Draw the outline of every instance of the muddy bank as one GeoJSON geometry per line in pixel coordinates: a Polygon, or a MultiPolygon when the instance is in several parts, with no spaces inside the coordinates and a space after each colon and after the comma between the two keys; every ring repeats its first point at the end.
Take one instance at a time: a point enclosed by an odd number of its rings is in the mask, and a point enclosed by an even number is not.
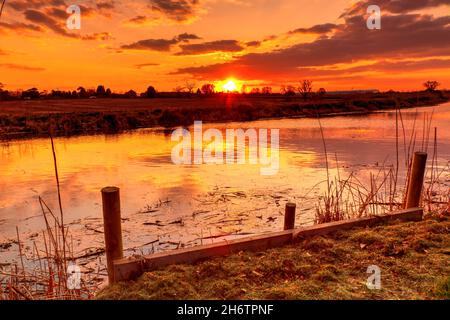
{"type": "Polygon", "coordinates": [[[144,99],[50,100],[10,101],[0,103],[0,139],[5,140],[34,137],[47,136],[51,131],[54,136],[66,136],[103,133],[112,134],[140,128],[185,126],[200,120],[207,122],[223,122],[234,121],[241,122],[268,119],[325,116],[340,114],[366,113],[383,110],[410,108],[435,105],[446,102],[450,99],[446,93],[414,92],[416,93],[397,93],[327,96],[306,101],[299,97],[268,96],[219,95],[210,97],[144,99]]]}

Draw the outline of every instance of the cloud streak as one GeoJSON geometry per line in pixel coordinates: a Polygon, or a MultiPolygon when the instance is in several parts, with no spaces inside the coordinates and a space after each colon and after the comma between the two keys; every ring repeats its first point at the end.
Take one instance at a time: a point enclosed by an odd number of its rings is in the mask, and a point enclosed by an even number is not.
{"type": "Polygon", "coordinates": [[[15,69],[15,70],[30,71],[43,71],[46,69],[39,67],[33,67],[19,64],[9,63],[0,63],[0,68],[15,69]]]}
{"type": "Polygon", "coordinates": [[[120,49],[137,50],[144,50],[164,52],[168,52],[176,45],[180,43],[185,43],[193,40],[202,39],[195,34],[183,33],[171,39],[146,39],[137,41],[130,44],[122,45],[120,49]]]}
{"type": "Polygon", "coordinates": [[[194,44],[188,44],[180,46],[181,50],[177,55],[196,55],[213,53],[220,52],[239,52],[245,49],[237,40],[220,40],[216,41],[194,44]]]}
{"type": "Polygon", "coordinates": [[[158,12],[169,19],[179,22],[186,22],[195,18],[198,12],[200,5],[200,0],[150,0],[150,6],[153,10],[158,12]]]}
{"type": "MultiPolygon", "coordinates": [[[[444,39],[450,39],[450,16],[436,17],[422,14],[383,15],[382,30],[367,30],[365,16],[358,15],[346,16],[344,24],[336,28],[332,36],[328,37],[321,37],[313,42],[296,44],[286,48],[264,53],[252,53],[237,57],[230,62],[197,67],[181,68],[175,74],[190,74],[200,78],[215,79],[227,77],[231,74],[240,78],[250,80],[282,78],[288,77],[293,78],[302,76],[302,68],[324,66],[342,63],[353,63],[360,60],[380,59],[417,58],[428,56],[441,56],[450,55],[450,42],[444,39]]],[[[335,27],[330,26],[324,27],[312,27],[323,31],[330,30],[335,27]]]]}

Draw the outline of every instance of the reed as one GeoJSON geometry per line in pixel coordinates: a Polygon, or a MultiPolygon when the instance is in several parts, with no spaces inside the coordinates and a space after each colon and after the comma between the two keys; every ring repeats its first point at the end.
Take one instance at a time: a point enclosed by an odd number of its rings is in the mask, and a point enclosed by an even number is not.
{"type": "Polygon", "coordinates": [[[55,215],[52,210],[42,198],[38,197],[40,207],[45,224],[45,229],[42,233],[41,244],[40,248],[36,243],[37,238],[33,242],[33,253],[31,257],[27,257],[22,250],[22,244],[18,227],[16,229],[20,265],[12,264],[9,272],[0,269],[0,300],[76,300],[91,299],[97,290],[94,283],[85,280],[81,277],[79,285],[72,287],[69,283],[75,275],[67,273],[67,263],[76,261],[73,249],[66,240],[70,236],[69,228],[64,225],[64,217],[62,205],[55,147],[52,137],[50,137],[57,185],[60,216],[55,215]]]}
{"type": "MultiPolygon", "coordinates": [[[[396,149],[396,159],[394,164],[386,166],[386,161],[376,170],[369,173],[369,182],[362,182],[357,176],[355,172],[351,172],[346,178],[341,178],[337,156],[336,161],[337,174],[335,178],[330,177],[330,172],[324,130],[319,118],[319,125],[323,142],[326,166],[327,180],[319,183],[314,187],[327,183],[324,194],[320,196],[316,204],[316,223],[324,223],[358,217],[384,214],[396,210],[402,209],[406,199],[408,180],[410,174],[413,156],[416,151],[428,152],[430,148],[430,142],[433,114],[424,114],[422,121],[423,123],[419,141],[416,125],[417,111],[415,115],[410,135],[408,140],[401,110],[396,110],[396,135],[395,139],[396,149]],[[405,160],[403,169],[399,159],[400,151],[400,140],[402,138],[405,160]],[[403,185],[399,178],[399,173],[402,168],[406,174],[403,185]]],[[[422,197],[422,202],[427,214],[439,213],[444,211],[450,200],[450,190],[444,182],[448,180],[450,175],[450,161],[444,164],[438,164],[438,131],[435,127],[433,142],[433,151],[431,163],[427,168],[422,197]]]]}

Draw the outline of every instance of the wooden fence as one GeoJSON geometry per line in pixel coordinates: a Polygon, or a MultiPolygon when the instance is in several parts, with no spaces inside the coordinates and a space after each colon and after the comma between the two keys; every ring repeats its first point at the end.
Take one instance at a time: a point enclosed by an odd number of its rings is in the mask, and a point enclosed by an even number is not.
{"type": "Polygon", "coordinates": [[[139,257],[123,258],[123,252],[120,205],[120,190],[115,187],[109,187],[102,189],[105,244],[108,274],[108,278],[110,283],[135,279],[147,271],[155,270],[169,265],[191,263],[214,257],[223,256],[242,251],[256,251],[283,246],[308,237],[327,234],[339,230],[357,227],[363,227],[392,220],[419,221],[423,219],[423,209],[419,208],[421,197],[426,166],[427,153],[415,153],[408,181],[407,195],[404,210],[386,215],[361,218],[323,224],[295,229],[295,219],[296,203],[287,203],[285,210],[284,230],[246,238],[220,242],[213,244],[155,254],[139,257]]]}

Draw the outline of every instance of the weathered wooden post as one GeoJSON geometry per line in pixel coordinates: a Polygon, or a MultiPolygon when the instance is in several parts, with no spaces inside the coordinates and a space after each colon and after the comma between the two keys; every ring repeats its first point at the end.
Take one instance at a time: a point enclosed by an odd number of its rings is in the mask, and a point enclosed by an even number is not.
{"type": "Polygon", "coordinates": [[[421,199],[423,185],[427,160],[427,153],[423,152],[416,152],[414,155],[410,174],[406,200],[405,209],[407,209],[419,207],[421,199]]]}
{"type": "Polygon", "coordinates": [[[284,230],[291,230],[295,228],[295,220],[296,204],[294,203],[287,203],[286,206],[285,211],[285,215],[284,230]]]}
{"type": "Polygon", "coordinates": [[[121,225],[120,195],[120,190],[116,187],[106,187],[101,190],[102,195],[103,213],[104,225],[105,247],[107,263],[108,278],[110,284],[115,282],[114,271],[114,266],[113,264],[114,260],[123,258],[123,249],[121,225]]]}

